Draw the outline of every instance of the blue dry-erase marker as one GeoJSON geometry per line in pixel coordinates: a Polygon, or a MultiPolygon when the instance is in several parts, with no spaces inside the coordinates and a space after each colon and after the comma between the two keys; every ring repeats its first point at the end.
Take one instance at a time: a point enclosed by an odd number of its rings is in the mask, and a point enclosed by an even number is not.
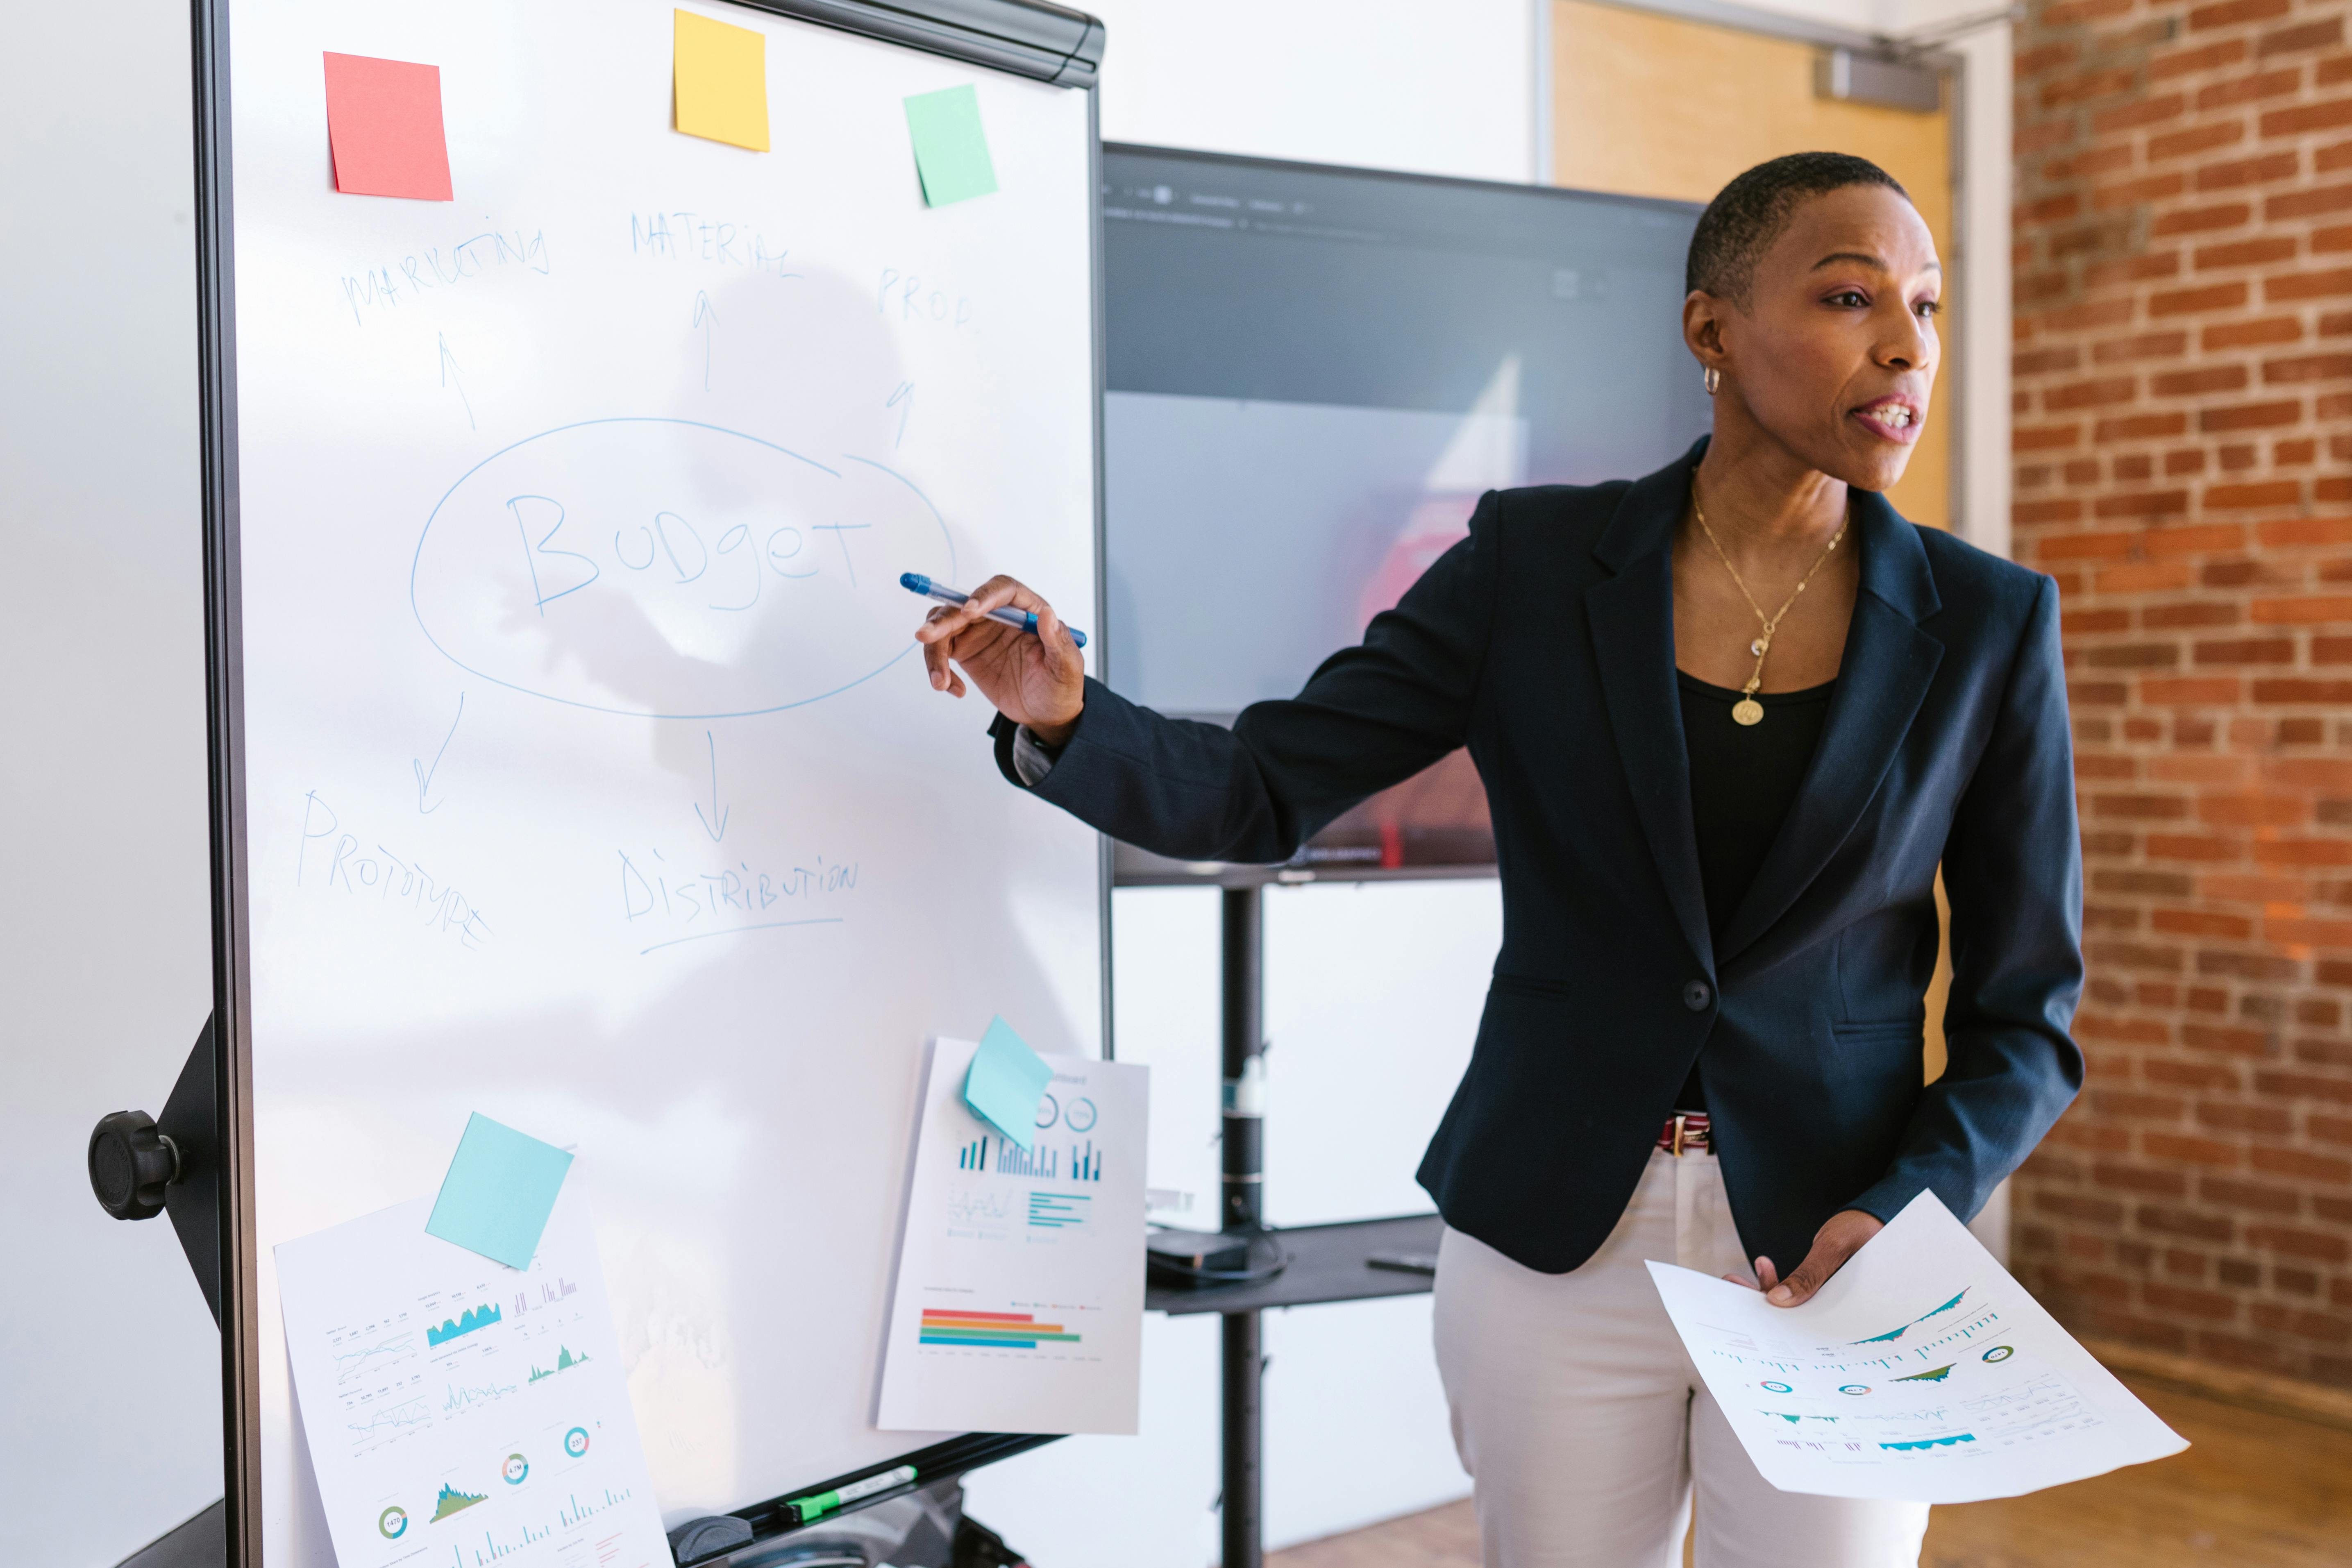
{"type": "MultiPolygon", "coordinates": [[[[955,590],[936,584],[929,577],[919,574],[907,573],[901,574],[900,583],[909,591],[944,604],[960,606],[968,603],[970,596],[955,590]]],[[[988,617],[1012,627],[1034,635],[1038,633],[1038,619],[1034,613],[1005,607],[987,612],[988,617]]],[[[1082,649],[1087,644],[1087,635],[1074,627],[1066,627],[1074,644],[1082,649]]]]}

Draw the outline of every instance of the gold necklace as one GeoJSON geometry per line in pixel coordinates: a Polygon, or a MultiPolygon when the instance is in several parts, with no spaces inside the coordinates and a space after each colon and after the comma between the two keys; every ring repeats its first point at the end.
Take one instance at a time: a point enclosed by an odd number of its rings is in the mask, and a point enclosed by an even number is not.
{"type": "Polygon", "coordinates": [[[1765,710],[1755,696],[1760,685],[1763,664],[1778,626],[1840,543],[1847,531],[1848,522],[1843,521],[1819,557],[1778,611],[1767,616],[1707,524],[1701,508],[1695,476],[1692,488],[1692,511],[1703,533],[1761,624],[1761,635],[1751,641],[1750,651],[1757,660],[1753,670],[1731,712],[1736,722],[1746,727],[1761,722],[1765,710]]]}

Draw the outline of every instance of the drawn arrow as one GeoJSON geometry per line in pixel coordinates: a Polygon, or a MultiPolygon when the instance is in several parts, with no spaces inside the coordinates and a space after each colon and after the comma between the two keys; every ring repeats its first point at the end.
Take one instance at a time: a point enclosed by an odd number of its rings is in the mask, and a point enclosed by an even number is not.
{"type": "Polygon", "coordinates": [[[709,837],[716,843],[723,838],[731,807],[722,809],[719,805],[715,756],[715,741],[710,731],[706,731],[706,739],[709,748],[711,784],[711,811],[707,816],[698,803],[695,807],[698,816],[709,837]]]}
{"type": "Polygon", "coordinates": [[[470,408],[470,403],[457,374],[459,368],[444,335],[437,334],[441,385],[446,388],[455,384],[458,392],[468,419],[469,428],[478,428],[470,408]]]}
{"type": "Polygon", "coordinates": [[[461,691],[457,715],[430,767],[426,766],[421,759],[412,759],[412,764],[417,783],[418,808],[421,814],[428,814],[438,807],[439,803],[427,805],[426,799],[434,775],[462,716],[464,705],[464,695],[461,691]]]}
{"type": "Polygon", "coordinates": [[[702,329],[705,339],[705,364],[704,391],[709,391],[711,361],[711,334],[710,324],[718,317],[705,292],[698,290],[691,326],[702,329]]]}
{"type": "Polygon", "coordinates": [[[893,447],[902,444],[908,416],[911,412],[915,390],[912,383],[902,383],[886,401],[886,408],[898,407],[904,402],[905,407],[901,413],[893,447]]]}

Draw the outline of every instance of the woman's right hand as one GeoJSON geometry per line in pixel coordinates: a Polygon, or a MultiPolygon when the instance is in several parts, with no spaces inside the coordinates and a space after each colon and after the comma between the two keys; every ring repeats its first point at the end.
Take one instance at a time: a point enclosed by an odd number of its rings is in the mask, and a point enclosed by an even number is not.
{"type": "Polygon", "coordinates": [[[1065,745],[1075,730],[1082,709],[1084,668],[1081,655],[1050,605],[1021,583],[999,574],[983,583],[962,606],[935,606],[917,633],[933,689],[961,698],[967,675],[999,712],[1027,728],[1047,747],[1065,745]],[[1036,614],[1039,632],[1033,636],[987,617],[990,610],[1007,607],[1036,614]]]}

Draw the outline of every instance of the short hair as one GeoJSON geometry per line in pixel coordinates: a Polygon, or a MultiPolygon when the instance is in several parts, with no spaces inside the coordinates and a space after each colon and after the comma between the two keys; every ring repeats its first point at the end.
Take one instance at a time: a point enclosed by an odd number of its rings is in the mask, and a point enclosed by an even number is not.
{"type": "Polygon", "coordinates": [[[1881,185],[1910,201],[1907,191],[1882,168],[1862,157],[1830,152],[1807,152],[1784,155],[1752,167],[1733,179],[1713,198],[1699,218],[1686,255],[1685,291],[1700,291],[1746,306],[1749,298],[1757,265],[1784,230],[1801,201],[1854,185],[1881,185]]]}

